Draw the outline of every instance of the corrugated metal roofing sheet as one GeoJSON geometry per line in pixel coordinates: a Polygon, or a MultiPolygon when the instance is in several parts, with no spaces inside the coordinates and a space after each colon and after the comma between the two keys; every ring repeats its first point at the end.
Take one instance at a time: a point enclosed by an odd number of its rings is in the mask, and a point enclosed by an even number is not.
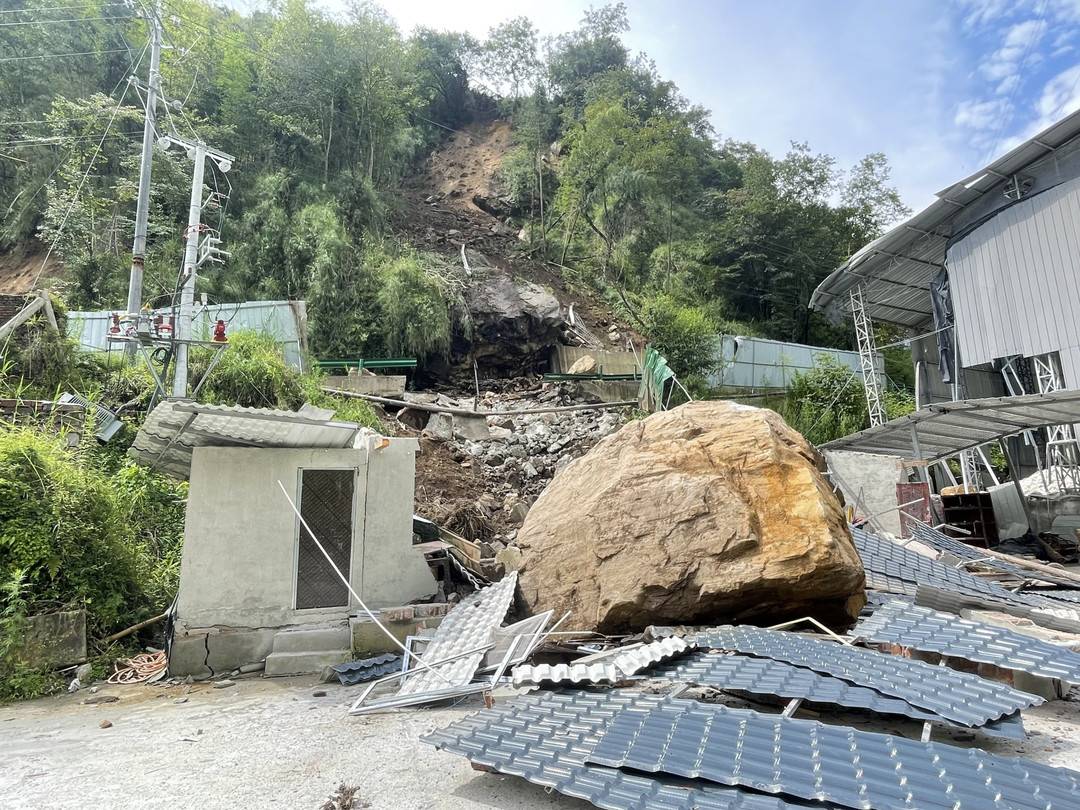
{"type": "Polygon", "coordinates": [[[824,444],[821,449],[832,451],[849,451],[900,456],[913,459],[935,460],[1030,429],[1080,422],[1080,390],[1063,390],[1050,393],[953,401],[933,404],[907,415],[824,444]]]}
{"type": "Polygon", "coordinates": [[[964,543],[958,539],[950,537],[930,526],[913,521],[912,535],[921,542],[942,552],[949,553],[963,560],[970,561],[978,561],[982,567],[1003,572],[1027,580],[1038,580],[1060,585],[1069,589],[1077,587],[1077,582],[1062,576],[1056,576],[1052,573],[1036,572],[1001,558],[989,556],[980,549],[964,543]]]}
{"type": "Polygon", "coordinates": [[[998,585],[949,566],[854,526],[851,530],[855,546],[862,560],[867,579],[867,586],[876,590],[900,593],[915,596],[920,585],[960,594],[967,594],[985,603],[996,603],[1034,608],[1054,607],[1050,601],[1032,594],[1010,591],[998,585]]]}
{"type": "MultiPolygon", "coordinates": [[[[469,595],[451,610],[443,619],[419,660],[430,665],[491,643],[513,600],[518,573],[512,572],[495,584],[469,595]]],[[[397,693],[400,697],[470,684],[484,656],[485,651],[481,650],[426,669],[420,669],[418,664],[412,664],[416,674],[408,676],[397,693]]]]}
{"type": "Polygon", "coordinates": [[[683,653],[691,647],[685,641],[677,636],[670,636],[664,639],[634,646],[622,651],[616,651],[600,660],[551,665],[521,665],[513,670],[512,677],[514,686],[533,685],[544,683],[612,683],[635,674],[649,665],[683,653]]]}
{"type": "Polygon", "coordinates": [[[804,720],[698,703],[678,705],[675,701],[646,710],[618,711],[585,762],[650,773],[662,773],[842,805],[847,807],[886,810],[984,810],[989,807],[1040,810],[1080,808],[1080,772],[938,743],[929,743],[804,720]]]}
{"type": "Polygon", "coordinates": [[[918,605],[941,611],[959,615],[964,609],[987,610],[994,610],[1029,619],[1040,626],[1069,633],[1080,634],[1080,623],[1077,619],[1077,611],[1069,609],[1065,603],[1046,600],[1050,607],[1031,607],[1027,605],[1005,602],[969,592],[955,592],[950,589],[919,584],[913,602],[918,605]]]}
{"type": "Polygon", "coordinates": [[[158,404],[146,418],[128,452],[131,457],[143,464],[186,478],[190,471],[192,449],[197,446],[245,446],[291,448],[345,448],[353,446],[358,435],[371,432],[355,423],[330,421],[331,412],[316,409],[298,412],[270,409],[198,404],[188,401],[167,400],[158,404]]]}
{"type": "Polygon", "coordinates": [[[1021,633],[902,602],[892,602],[875,610],[871,616],[861,620],[851,633],[855,636],[876,643],[891,643],[914,649],[1025,672],[1044,677],[1080,683],[1080,655],[1062,646],[1051,644],[1021,633]]]}
{"type": "Polygon", "coordinates": [[[709,653],[699,651],[683,659],[651,667],[644,674],[648,677],[707,686],[726,691],[744,692],[757,695],[771,695],[785,699],[801,699],[812,702],[863,709],[880,714],[898,715],[920,720],[942,720],[938,715],[917,708],[903,700],[886,696],[873,689],[854,685],[842,679],[778,660],[740,655],[709,653]]]}
{"type": "Polygon", "coordinates": [[[809,305],[838,319],[849,311],[849,290],[860,284],[865,285],[864,298],[871,319],[918,328],[927,326],[932,321],[928,285],[943,264],[949,240],[954,234],[953,222],[965,208],[1001,186],[1012,175],[1051,153],[1080,134],[1080,111],[1066,117],[996,160],[985,169],[938,193],[939,199],[878,239],[862,248],[826,278],[814,291],[809,305]]]}
{"type": "Polygon", "coordinates": [[[836,677],[857,685],[872,688],[884,695],[895,697],[961,725],[974,727],[1044,702],[1042,698],[1019,691],[1009,686],[948,668],[829,641],[819,640],[792,633],[745,626],[722,626],[697,632],[688,638],[692,643],[782,661],[836,677]]]}
{"type": "Polygon", "coordinates": [[[602,692],[571,691],[534,693],[498,703],[492,708],[472,715],[420,738],[442,750],[462,755],[475,764],[524,779],[609,810],[840,810],[836,805],[774,796],[702,782],[689,784],[685,781],[631,774],[597,765],[585,765],[585,760],[608,723],[621,711],[649,709],[665,699],[626,690],[610,690],[602,692]]]}

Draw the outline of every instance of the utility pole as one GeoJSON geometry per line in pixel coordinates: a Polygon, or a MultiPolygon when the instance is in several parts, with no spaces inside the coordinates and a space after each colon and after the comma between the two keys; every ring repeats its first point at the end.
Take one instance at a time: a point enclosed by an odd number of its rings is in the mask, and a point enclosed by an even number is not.
{"type": "MultiPolygon", "coordinates": [[[[144,125],[134,238],[130,271],[127,310],[130,319],[136,323],[142,304],[142,289],[146,246],[153,145],[156,132],[156,106],[160,83],[160,58],[162,43],[162,34],[160,22],[160,0],[158,0],[154,11],[149,18],[151,41],[151,56],[145,106],[144,125]]],[[[135,344],[129,344],[128,351],[134,352],[135,344]]]]}
{"type": "Polygon", "coordinates": [[[204,260],[221,261],[217,256],[226,255],[216,247],[217,240],[209,236],[203,250],[204,255],[200,258],[200,238],[203,228],[201,220],[203,207],[203,183],[206,158],[211,158],[222,172],[228,172],[234,160],[232,156],[207,146],[202,142],[191,142],[173,135],[163,139],[166,146],[177,145],[185,148],[194,163],[189,209],[188,225],[185,231],[185,252],[183,266],[183,282],[175,334],[175,359],[172,397],[184,398],[188,394],[188,365],[189,345],[192,339],[193,308],[198,267],[204,260]]]}

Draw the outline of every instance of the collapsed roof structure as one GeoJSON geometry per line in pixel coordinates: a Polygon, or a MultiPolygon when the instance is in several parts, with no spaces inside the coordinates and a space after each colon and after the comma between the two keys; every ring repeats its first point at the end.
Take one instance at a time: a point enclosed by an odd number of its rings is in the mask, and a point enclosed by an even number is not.
{"type": "MultiPolygon", "coordinates": [[[[1080,214],[1080,114],[1074,112],[970,176],[943,189],[932,204],[857,252],[817,286],[809,305],[836,320],[852,316],[863,355],[874,352],[873,323],[888,323],[919,334],[910,340],[916,371],[918,409],[949,401],[1047,393],[1080,388],[1080,345],[1074,337],[1074,314],[1080,307],[1080,276],[1075,269],[1080,253],[1080,230],[1074,225],[1080,214]]],[[[1070,488],[1080,488],[1080,453],[1066,412],[1044,432],[1026,431],[1012,446],[1017,468],[1051,470],[1070,488]]],[[[870,379],[866,388],[873,428],[883,422],[878,379],[870,379]]],[[[980,454],[967,452],[971,446],[953,448],[964,451],[964,481],[979,475],[980,454]]],[[[983,422],[970,407],[962,430],[969,431],[983,422]]]]}

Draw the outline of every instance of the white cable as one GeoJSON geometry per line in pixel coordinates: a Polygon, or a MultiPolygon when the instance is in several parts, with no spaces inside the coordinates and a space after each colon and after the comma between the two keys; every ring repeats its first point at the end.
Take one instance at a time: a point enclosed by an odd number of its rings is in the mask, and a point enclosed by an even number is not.
{"type": "Polygon", "coordinates": [[[303,517],[281,481],[277,482],[286,499],[303,527],[322,553],[334,571],[363,610],[382,632],[399,648],[405,653],[406,659],[413,658],[418,666],[430,671],[450,686],[454,685],[446,676],[423,661],[420,657],[413,653],[379,621],[375,615],[365,604],[330,556],[324,547],[314,534],[303,517]]]}

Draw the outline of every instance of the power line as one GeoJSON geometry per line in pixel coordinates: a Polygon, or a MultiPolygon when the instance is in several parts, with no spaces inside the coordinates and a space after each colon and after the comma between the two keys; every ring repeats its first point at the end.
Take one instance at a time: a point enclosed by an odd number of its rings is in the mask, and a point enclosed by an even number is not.
{"type": "Polygon", "coordinates": [[[100,55],[122,53],[127,53],[129,49],[110,49],[106,50],[101,50],[81,52],[70,52],[50,54],[42,54],[13,57],[6,57],[0,58],[0,62],[6,62],[21,61],[37,59],[44,59],[100,55]]]}
{"type": "MultiPolygon", "coordinates": [[[[85,4],[77,5],[57,6],[0,10],[0,14],[34,13],[64,11],[87,11],[96,10],[96,6],[85,4]]],[[[100,9],[117,6],[129,7],[127,3],[117,2],[100,5],[100,9]]]]}
{"type": "MultiPolygon", "coordinates": [[[[93,134],[71,137],[60,137],[54,140],[38,140],[8,143],[0,143],[0,147],[7,148],[30,148],[42,146],[64,146],[71,143],[77,144],[96,140],[98,136],[93,134]]],[[[140,138],[140,133],[113,133],[108,136],[108,140],[126,139],[130,140],[140,138]]]]}
{"type": "MultiPolygon", "coordinates": [[[[37,119],[35,120],[9,121],[0,121],[0,127],[14,126],[19,125],[54,124],[60,119],[37,119]]],[[[106,113],[96,114],[86,116],[89,118],[101,119],[106,117],[106,113]]],[[[64,120],[74,120],[72,119],[62,119],[64,120]]]]}
{"type": "Polygon", "coordinates": [[[109,21],[133,19],[135,15],[122,15],[124,16],[101,17],[85,17],[58,19],[28,20],[0,23],[0,27],[10,27],[30,25],[46,25],[60,23],[109,21]]]}

